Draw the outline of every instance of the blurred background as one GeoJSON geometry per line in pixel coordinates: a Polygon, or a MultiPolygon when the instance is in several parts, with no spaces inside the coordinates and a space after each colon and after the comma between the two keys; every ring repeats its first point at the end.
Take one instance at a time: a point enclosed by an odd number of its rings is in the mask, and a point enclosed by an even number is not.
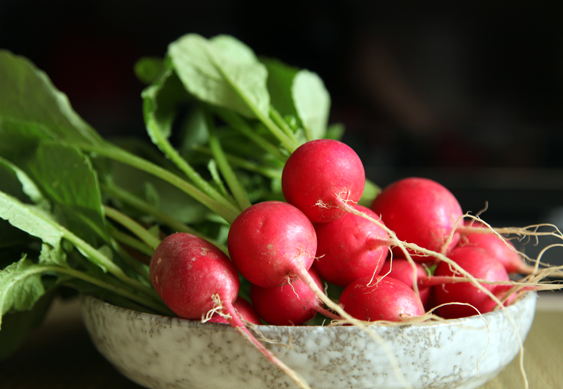
{"type": "MultiPolygon", "coordinates": [[[[441,182],[457,196],[464,210],[476,213],[489,204],[483,218],[496,226],[521,226],[544,222],[563,225],[563,1],[500,1],[474,2],[362,1],[305,1],[287,0],[282,3],[229,0],[185,1],[163,0],[151,3],[135,1],[1,0],[0,5],[0,47],[29,58],[52,78],[55,85],[68,95],[77,112],[105,136],[124,135],[145,136],[140,95],[143,85],[134,77],[133,66],[141,56],[163,56],[169,43],[189,31],[209,37],[218,34],[231,34],[248,44],[257,54],[278,58],[288,64],[318,72],[332,96],[331,122],[344,123],[346,130],[344,141],[353,146],[365,163],[368,177],[382,187],[404,176],[424,176],[441,182]]],[[[552,264],[563,264],[558,251],[552,249],[545,258],[552,264]]],[[[536,248],[528,244],[526,250],[531,256],[536,248]]]]}

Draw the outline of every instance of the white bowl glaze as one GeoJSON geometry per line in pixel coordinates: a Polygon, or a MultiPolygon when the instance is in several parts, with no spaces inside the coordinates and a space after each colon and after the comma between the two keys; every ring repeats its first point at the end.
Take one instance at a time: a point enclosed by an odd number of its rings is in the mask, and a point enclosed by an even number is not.
{"type": "MultiPolygon", "coordinates": [[[[261,355],[229,325],[197,322],[136,312],[108,304],[91,297],[83,297],[82,314],[93,343],[104,357],[123,374],[135,382],[148,388],[235,389],[294,388],[295,384],[261,355]]],[[[520,340],[524,341],[533,321],[537,295],[529,292],[526,297],[507,309],[469,318],[397,327],[372,326],[395,356],[403,377],[415,388],[476,388],[495,377],[520,351],[520,340]]],[[[307,326],[293,327],[259,326],[259,330],[267,338],[286,345],[291,344],[291,349],[276,344],[266,344],[268,348],[304,377],[314,389],[331,389],[404,388],[405,384],[396,377],[389,358],[381,344],[356,327],[326,327],[307,326]]]]}

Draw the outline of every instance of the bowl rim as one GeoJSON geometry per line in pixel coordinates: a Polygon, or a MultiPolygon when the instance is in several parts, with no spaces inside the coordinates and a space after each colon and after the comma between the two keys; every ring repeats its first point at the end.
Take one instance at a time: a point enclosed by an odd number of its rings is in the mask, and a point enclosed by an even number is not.
{"type": "MultiPolygon", "coordinates": [[[[513,304],[502,309],[498,309],[484,314],[455,319],[448,319],[418,323],[405,324],[397,326],[391,325],[387,325],[376,322],[368,326],[371,328],[383,329],[410,328],[431,328],[452,326],[469,325],[475,322],[489,322],[495,318],[506,313],[514,314],[519,308],[527,303],[534,304],[534,313],[537,296],[537,292],[533,291],[527,291],[522,298],[513,304]]],[[[204,323],[198,320],[186,319],[178,317],[155,314],[138,311],[112,304],[90,295],[85,294],[81,294],[81,301],[90,300],[107,309],[112,310],[121,315],[128,315],[135,318],[135,320],[146,320],[154,322],[158,322],[165,325],[172,325],[190,328],[213,329],[219,329],[232,328],[229,324],[223,323],[208,322],[204,323]]],[[[261,325],[251,325],[258,330],[267,332],[272,331],[294,330],[313,331],[323,328],[332,331],[336,329],[343,330],[359,330],[356,326],[303,325],[295,326],[281,326],[275,325],[263,324],[261,325]]]]}

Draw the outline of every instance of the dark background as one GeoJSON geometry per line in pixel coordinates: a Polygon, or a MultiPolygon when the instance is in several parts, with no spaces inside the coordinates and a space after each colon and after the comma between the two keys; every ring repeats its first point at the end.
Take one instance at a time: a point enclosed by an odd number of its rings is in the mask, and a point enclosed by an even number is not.
{"type": "Polygon", "coordinates": [[[383,186],[401,177],[417,175],[436,179],[455,193],[465,211],[478,212],[488,202],[489,207],[483,217],[494,225],[503,226],[550,222],[563,226],[563,110],[563,1],[524,1],[450,2],[388,1],[313,1],[255,2],[247,0],[159,1],[150,3],[137,1],[1,0],[0,5],[0,46],[27,57],[49,74],[56,86],[68,95],[76,110],[104,136],[125,135],[145,136],[140,95],[143,85],[134,77],[133,65],[140,56],[163,56],[169,42],[190,31],[209,37],[220,33],[231,34],[248,44],[257,54],[279,58],[289,64],[317,72],[325,82],[332,98],[331,122],[343,122],[347,130],[344,140],[356,149],[365,164],[368,177],[383,186]]]}

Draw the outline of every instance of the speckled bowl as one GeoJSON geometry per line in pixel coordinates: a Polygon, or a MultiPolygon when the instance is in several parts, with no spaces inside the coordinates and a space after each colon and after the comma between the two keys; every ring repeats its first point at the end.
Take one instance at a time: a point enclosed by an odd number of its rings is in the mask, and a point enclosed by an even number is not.
{"type": "MultiPolygon", "coordinates": [[[[136,312],[111,305],[85,295],[82,302],[82,315],[93,342],[102,355],[123,374],[135,382],[148,388],[235,389],[294,388],[295,384],[267,360],[228,325],[191,321],[136,312]]],[[[516,304],[504,310],[470,318],[397,327],[372,327],[383,339],[395,356],[403,377],[415,388],[476,388],[494,378],[520,351],[518,336],[523,342],[533,322],[537,295],[530,293],[516,304]]],[[[292,347],[268,344],[268,348],[304,377],[314,389],[373,388],[405,388],[405,383],[397,378],[388,356],[381,345],[357,327],[318,327],[312,326],[290,327],[260,326],[259,330],[267,338],[292,347]]]]}

